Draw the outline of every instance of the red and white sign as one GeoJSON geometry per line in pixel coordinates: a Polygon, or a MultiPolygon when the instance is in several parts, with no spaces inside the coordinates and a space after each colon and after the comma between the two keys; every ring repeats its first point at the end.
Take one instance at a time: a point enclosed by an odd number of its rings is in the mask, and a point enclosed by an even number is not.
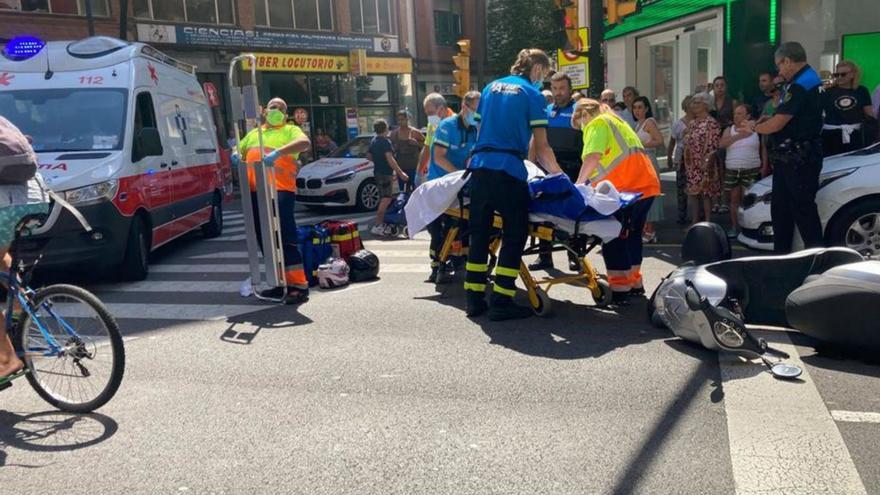
{"type": "Polygon", "coordinates": [[[204,92],[207,98],[209,106],[214,107],[220,107],[220,98],[217,89],[213,83],[209,82],[205,82],[203,85],[204,92]]]}

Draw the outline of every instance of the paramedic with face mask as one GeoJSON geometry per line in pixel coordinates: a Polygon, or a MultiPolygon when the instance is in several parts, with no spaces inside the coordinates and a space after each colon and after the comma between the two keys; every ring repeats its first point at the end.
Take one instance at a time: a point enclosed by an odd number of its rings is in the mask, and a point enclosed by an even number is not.
{"type": "Polygon", "coordinates": [[[479,133],[468,168],[471,172],[470,185],[470,214],[471,234],[465,287],[467,295],[467,316],[476,317],[487,311],[490,320],[496,321],[529,317],[532,309],[514,304],[515,282],[519,272],[522,254],[528,234],[528,206],[530,197],[527,182],[527,170],[524,163],[532,140],[537,160],[551,174],[563,173],[547,140],[547,127],[546,102],[541,92],[541,86],[550,69],[550,61],[546,53],[537,49],[525,49],[520,52],[508,76],[489,83],[483,90],[476,118],[480,123],[479,133]],[[502,217],[503,225],[500,250],[489,305],[485,300],[488,266],[487,260],[490,236],[495,211],[502,217]]]}
{"type": "Polygon", "coordinates": [[[428,168],[430,164],[431,147],[436,130],[442,120],[455,115],[453,111],[448,108],[445,98],[440,93],[429,93],[423,101],[423,107],[428,120],[426,136],[419,160],[418,172],[423,178],[428,172],[428,168]]]}
{"type": "MultiPolygon", "coordinates": [[[[308,301],[309,288],[303,265],[303,258],[298,248],[297,229],[295,218],[295,211],[297,160],[300,153],[310,149],[310,140],[298,126],[287,123],[287,106],[284,100],[274,97],[267,103],[262,130],[262,135],[265,157],[263,161],[268,166],[273,166],[274,173],[269,175],[270,183],[274,182],[277,192],[279,215],[285,267],[285,279],[286,287],[280,287],[260,292],[262,297],[280,299],[286,296],[285,302],[289,304],[298,304],[308,301]]],[[[259,164],[261,158],[257,129],[253,129],[240,141],[237,154],[233,154],[233,165],[238,166],[242,156],[248,164],[259,164]]],[[[262,251],[262,239],[258,214],[255,173],[253,167],[249,167],[248,174],[257,238],[262,251]]]]}
{"type": "MultiPolygon", "coordinates": [[[[465,169],[477,137],[476,111],[480,100],[480,92],[470,91],[464,97],[460,113],[456,116],[445,118],[439,125],[434,134],[430,152],[431,158],[427,180],[433,180],[455,171],[465,169]]],[[[428,226],[428,231],[431,237],[430,247],[431,271],[428,282],[447,283],[453,269],[449,264],[441,265],[439,255],[450,227],[449,220],[442,215],[428,226]]],[[[466,224],[462,223],[460,232],[467,231],[466,224]]]]}

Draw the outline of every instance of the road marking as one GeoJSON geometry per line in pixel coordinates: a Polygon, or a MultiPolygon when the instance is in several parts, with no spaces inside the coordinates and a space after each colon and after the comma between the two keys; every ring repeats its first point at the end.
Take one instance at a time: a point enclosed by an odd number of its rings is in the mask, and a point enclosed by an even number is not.
{"type": "Polygon", "coordinates": [[[244,221],[243,219],[233,220],[229,221],[224,219],[224,227],[229,227],[242,226],[244,225],[244,221]]]}
{"type": "Polygon", "coordinates": [[[209,239],[205,239],[205,241],[210,242],[224,242],[243,241],[246,239],[246,235],[238,235],[226,236],[226,235],[219,237],[209,239]]]}
{"type": "Polygon", "coordinates": [[[226,252],[221,252],[202,255],[194,256],[189,257],[189,259],[236,259],[249,260],[250,257],[248,251],[224,251],[226,252]]]}
{"type": "Polygon", "coordinates": [[[243,224],[241,226],[230,228],[226,228],[224,225],[224,229],[223,231],[224,235],[241,234],[245,232],[245,228],[243,224]]]}
{"type": "Polygon", "coordinates": [[[846,422],[873,423],[880,424],[880,413],[872,412],[867,412],[845,411],[833,410],[835,411],[830,411],[832,417],[835,421],[846,422]]]}
{"type": "Polygon", "coordinates": [[[200,264],[194,265],[172,264],[159,264],[150,266],[150,271],[156,273],[240,273],[247,274],[250,270],[249,264],[200,264]]]}
{"type": "Polygon", "coordinates": [[[780,493],[831,493],[864,494],[866,491],[839,431],[805,366],[801,361],[796,349],[784,332],[772,332],[761,335],[775,342],[774,347],[791,355],[788,363],[802,367],[801,383],[774,379],[758,362],[748,362],[730,354],[719,354],[734,480],[737,494],[780,493]]]}
{"type": "MultiPolygon", "coordinates": [[[[259,305],[231,305],[167,304],[106,303],[110,313],[116,318],[144,319],[189,320],[222,320],[238,315],[265,309],[259,305]]],[[[62,316],[67,318],[91,316],[91,309],[86,310],[82,305],[73,303],[69,304],[54,305],[53,308],[60,312],[62,316]]]]}
{"type": "Polygon", "coordinates": [[[92,288],[94,292],[142,292],[165,293],[237,293],[242,282],[232,281],[221,282],[215,281],[149,281],[145,281],[114,285],[103,285],[92,288]]]}

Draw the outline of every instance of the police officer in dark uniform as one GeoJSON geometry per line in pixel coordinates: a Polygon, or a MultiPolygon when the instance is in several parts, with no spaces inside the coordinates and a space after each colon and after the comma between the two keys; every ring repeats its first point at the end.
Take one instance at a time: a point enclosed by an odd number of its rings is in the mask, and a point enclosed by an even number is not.
{"type": "Polygon", "coordinates": [[[528,317],[533,313],[530,308],[519,306],[513,302],[523,249],[528,235],[528,214],[529,192],[527,181],[528,174],[524,164],[532,139],[538,161],[551,173],[562,173],[547,140],[546,102],[540,88],[550,69],[550,59],[542,50],[528,49],[519,52],[517,60],[511,68],[511,75],[489,83],[483,90],[476,117],[480,124],[479,133],[469,166],[471,240],[466,270],[467,316],[476,317],[487,311],[490,319],[496,321],[528,317]],[[495,277],[489,306],[485,300],[488,271],[488,249],[495,211],[501,216],[503,222],[500,251],[495,269],[495,277]]]}
{"type": "Polygon", "coordinates": [[[822,108],[820,96],[821,79],[817,72],[807,64],[805,49],[798,42],[785,42],[776,50],[775,59],[780,75],[787,80],[774,116],[754,127],[755,132],[769,136],[769,157],[774,170],[771,209],[775,252],[788,254],[792,249],[794,230],[796,224],[806,248],[823,246],[823,239],[821,225],[815,200],[822,166],[822,108]]]}
{"type": "MultiPolygon", "coordinates": [[[[583,148],[582,130],[574,129],[571,124],[571,118],[574,111],[575,102],[572,98],[572,82],[570,77],[562,72],[556,72],[551,79],[551,89],[555,102],[546,107],[548,121],[547,136],[548,142],[555,155],[559,165],[572,182],[576,182],[582,161],[580,154],[583,148]]],[[[541,252],[538,261],[528,266],[530,270],[545,270],[554,268],[550,241],[540,241],[541,252]]],[[[575,256],[569,252],[569,268],[574,271],[579,270],[581,265],[575,256]]],[[[534,160],[534,156],[529,157],[534,160]]]]}

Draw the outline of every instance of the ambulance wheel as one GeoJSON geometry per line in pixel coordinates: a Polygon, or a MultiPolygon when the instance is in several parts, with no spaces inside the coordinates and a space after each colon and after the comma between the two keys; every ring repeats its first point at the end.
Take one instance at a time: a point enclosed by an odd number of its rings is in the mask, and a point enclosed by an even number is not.
{"type": "Polygon", "coordinates": [[[379,204],[381,197],[380,199],[379,189],[374,179],[367,179],[361,183],[357,190],[356,197],[356,205],[359,210],[372,211],[376,210],[379,204]]]}
{"type": "Polygon", "coordinates": [[[139,281],[143,280],[147,277],[149,265],[150,239],[148,236],[146,223],[140,216],[134,216],[128,238],[126,251],[124,259],[120,269],[120,274],[123,279],[129,281],[139,281]]]}
{"type": "Polygon", "coordinates": [[[597,282],[599,293],[599,295],[593,294],[594,301],[597,307],[607,307],[611,303],[613,294],[611,290],[610,286],[606,280],[600,279],[597,282]]]}
{"type": "Polygon", "coordinates": [[[552,308],[552,304],[548,294],[545,290],[539,287],[535,287],[535,291],[538,301],[537,307],[533,307],[533,310],[536,315],[541,317],[549,315],[552,308]]]}
{"type": "Polygon", "coordinates": [[[219,194],[215,194],[212,203],[212,207],[211,216],[209,222],[202,226],[202,232],[205,238],[215,238],[221,236],[223,229],[223,221],[222,200],[219,194]]]}

